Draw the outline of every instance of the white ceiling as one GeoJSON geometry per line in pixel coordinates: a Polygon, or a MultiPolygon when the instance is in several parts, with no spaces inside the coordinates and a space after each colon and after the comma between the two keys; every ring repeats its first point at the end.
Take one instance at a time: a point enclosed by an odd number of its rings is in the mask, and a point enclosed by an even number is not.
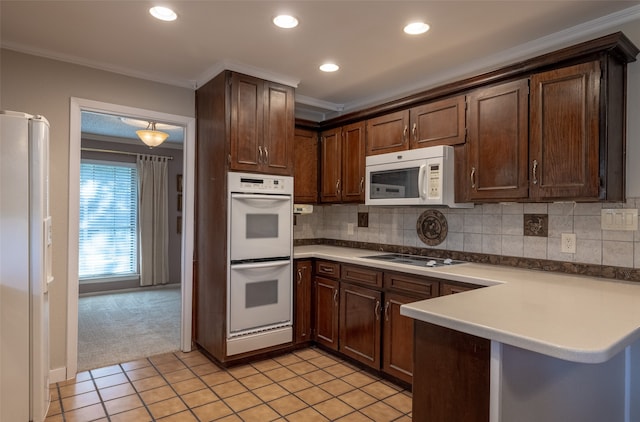
{"type": "Polygon", "coordinates": [[[217,1],[163,0],[158,3],[170,6],[178,13],[178,20],[170,23],[154,20],[147,11],[154,1],[17,1],[1,0],[0,5],[0,38],[3,47],[180,86],[197,88],[225,68],[236,70],[296,86],[297,116],[320,121],[344,113],[420,91],[432,86],[487,70],[499,63],[511,62],[557,48],[558,40],[569,42],[573,36],[640,16],[640,1],[587,0],[543,1],[514,0],[510,1],[381,1],[349,0],[247,1],[243,0],[217,1]],[[284,11],[299,17],[300,25],[291,31],[277,28],[270,22],[273,16],[284,11]],[[401,32],[404,24],[419,19],[431,24],[431,31],[413,38],[401,32]],[[333,60],[341,66],[340,71],[330,74],[320,72],[317,67],[326,60],[333,60]]]}

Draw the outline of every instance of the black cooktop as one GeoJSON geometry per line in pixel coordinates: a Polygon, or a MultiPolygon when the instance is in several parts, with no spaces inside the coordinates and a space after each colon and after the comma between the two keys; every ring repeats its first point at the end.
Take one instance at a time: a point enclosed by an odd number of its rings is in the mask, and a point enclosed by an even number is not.
{"type": "Polygon", "coordinates": [[[446,258],[437,258],[421,256],[398,254],[384,254],[382,255],[364,256],[363,258],[388,262],[424,267],[439,267],[466,263],[463,261],[459,261],[446,258]]]}

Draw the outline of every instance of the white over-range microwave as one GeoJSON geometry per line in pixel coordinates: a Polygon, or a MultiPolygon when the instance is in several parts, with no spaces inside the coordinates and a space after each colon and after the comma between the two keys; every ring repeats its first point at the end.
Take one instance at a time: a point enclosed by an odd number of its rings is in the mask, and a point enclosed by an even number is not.
{"type": "Polygon", "coordinates": [[[365,205],[385,205],[389,206],[406,205],[447,206],[453,208],[473,208],[473,203],[456,203],[454,197],[454,148],[450,146],[435,146],[370,156],[366,156],[366,166],[365,205]]]}

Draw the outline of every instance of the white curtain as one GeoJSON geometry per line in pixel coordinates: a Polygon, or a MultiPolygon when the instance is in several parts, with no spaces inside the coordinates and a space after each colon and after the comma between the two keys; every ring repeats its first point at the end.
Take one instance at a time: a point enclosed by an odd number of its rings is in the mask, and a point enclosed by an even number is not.
{"type": "Polygon", "coordinates": [[[139,229],[140,285],[145,286],[167,284],[169,280],[168,255],[168,157],[138,154],[137,159],[137,165],[139,185],[139,204],[138,225],[139,229]]]}

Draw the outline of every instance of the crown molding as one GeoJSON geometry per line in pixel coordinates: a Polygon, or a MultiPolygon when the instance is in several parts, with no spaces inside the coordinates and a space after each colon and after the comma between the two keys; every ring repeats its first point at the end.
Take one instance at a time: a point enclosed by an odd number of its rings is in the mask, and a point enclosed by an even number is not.
{"type": "Polygon", "coordinates": [[[209,68],[197,78],[195,87],[197,88],[203,85],[225,70],[229,70],[277,83],[297,88],[301,80],[295,78],[265,69],[253,66],[243,63],[227,59],[223,59],[209,68]]]}

